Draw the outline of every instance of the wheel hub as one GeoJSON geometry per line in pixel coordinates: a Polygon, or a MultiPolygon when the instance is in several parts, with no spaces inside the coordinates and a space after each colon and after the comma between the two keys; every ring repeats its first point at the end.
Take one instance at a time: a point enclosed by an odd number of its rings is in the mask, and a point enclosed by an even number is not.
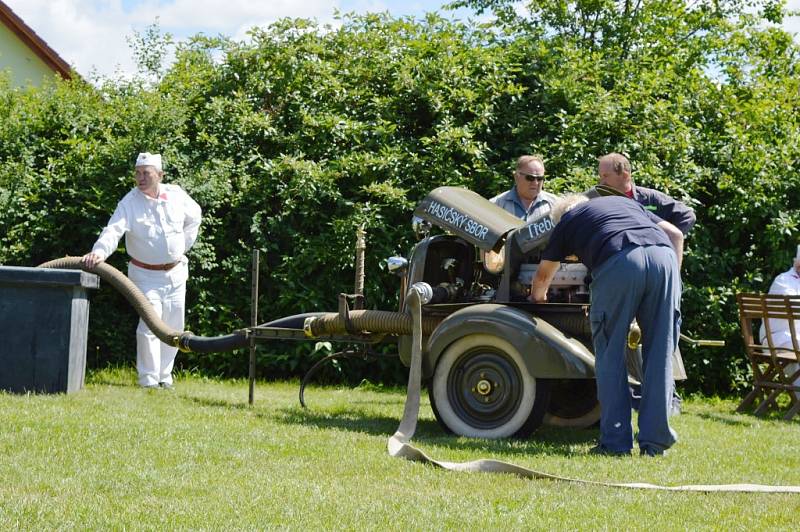
{"type": "Polygon", "coordinates": [[[489,429],[500,426],[513,417],[521,401],[521,377],[515,364],[502,352],[483,347],[466,352],[456,362],[448,378],[448,396],[456,414],[472,426],[483,429],[489,429]]]}
{"type": "Polygon", "coordinates": [[[477,384],[476,389],[477,393],[483,396],[487,396],[491,394],[492,390],[492,383],[482,378],[477,384]]]}

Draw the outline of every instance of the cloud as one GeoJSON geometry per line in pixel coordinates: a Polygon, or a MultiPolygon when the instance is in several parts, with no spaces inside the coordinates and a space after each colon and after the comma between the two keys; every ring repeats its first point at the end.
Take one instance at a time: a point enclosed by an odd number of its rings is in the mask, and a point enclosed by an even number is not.
{"type": "Polygon", "coordinates": [[[243,26],[253,25],[261,21],[272,21],[285,17],[328,18],[332,14],[334,5],[330,0],[305,0],[301,3],[294,0],[274,0],[259,2],[251,0],[178,0],[168,3],[151,0],[146,0],[132,13],[140,23],[149,23],[157,15],[165,28],[183,33],[194,33],[199,28],[220,33],[228,33],[243,26]]]}
{"type": "MultiPolygon", "coordinates": [[[[788,17],[784,20],[783,25],[784,29],[789,32],[794,34],[796,41],[800,42],[800,16],[793,17],[788,17]]],[[[800,11],[800,0],[790,0],[785,3],[788,11],[800,11]]]]}
{"type": "MultiPolygon", "coordinates": [[[[102,75],[112,75],[116,72],[130,74],[136,70],[127,40],[135,31],[142,32],[158,18],[161,29],[180,40],[200,32],[210,35],[224,34],[237,39],[245,39],[248,30],[255,26],[265,26],[283,17],[298,17],[316,19],[321,23],[331,23],[338,26],[333,17],[334,10],[363,13],[389,11],[396,16],[411,14],[419,16],[423,11],[440,10],[446,0],[179,0],[4,0],[27,24],[83,76],[88,76],[93,70],[102,75]]],[[[800,43],[800,17],[790,17],[785,20],[783,27],[794,34],[800,43]]],[[[800,0],[788,0],[787,9],[800,11],[800,0]]],[[[460,18],[468,18],[463,12],[460,18]]]]}
{"type": "Polygon", "coordinates": [[[42,39],[83,76],[88,76],[93,70],[102,75],[111,75],[117,72],[130,74],[136,70],[127,40],[136,31],[142,32],[158,18],[161,29],[180,39],[202,32],[211,35],[221,34],[241,37],[253,26],[266,25],[280,18],[291,17],[315,18],[323,22],[331,21],[339,1],[323,0],[305,0],[301,3],[293,0],[273,0],[258,2],[251,0],[145,0],[123,4],[122,0],[4,0],[42,39]]]}
{"type": "Polygon", "coordinates": [[[43,39],[64,59],[83,75],[87,75],[94,64],[100,70],[111,73],[117,64],[133,71],[133,66],[124,36],[131,32],[131,26],[126,21],[119,2],[108,2],[106,6],[92,6],[91,10],[80,6],[87,3],[74,0],[5,0],[8,5],[43,39]]]}

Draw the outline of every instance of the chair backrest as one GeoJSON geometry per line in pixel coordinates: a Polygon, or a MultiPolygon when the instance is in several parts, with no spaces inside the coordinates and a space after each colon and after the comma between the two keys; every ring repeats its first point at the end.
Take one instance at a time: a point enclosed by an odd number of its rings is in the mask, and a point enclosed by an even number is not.
{"type": "Polygon", "coordinates": [[[739,293],[737,297],[741,327],[744,342],[749,354],[753,348],[759,348],[763,355],[764,348],[768,347],[769,352],[774,355],[777,349],[773,341],[771,319],[779,319],[788,321],[788,328],[791,336],[792,346],[784,349],[792,349],[796,353],[800,353],[800,341],[798,340],[795,322],[800,321],[800,295],[788,295],[745,293],[739,293]],[[762,320],[766,332],[765,345],[754,339],[753,331],[754,320],[762,320]]]}
{"type": "Polygon", "coordinates": [[[772,294],[741,293],[737,295],[742,334],[749,362],[752,370],[753,388],[738,406],[737,411],[742,411],[759,401],[755,415],[765,415],[769,409],[782,409],[782,404],[778,402],[778,398],[786,394],[789,400],[789,409],[782,418],[789,420],[800,413],[800,369],[791,363],[800,363],[800,352],[796,327],[796,322],[800,323],[800,296],[792,296],[772,294]],[[762,321],[764,328],[764,344],[754,341],[754,326],[757,321],[762,321]]]}

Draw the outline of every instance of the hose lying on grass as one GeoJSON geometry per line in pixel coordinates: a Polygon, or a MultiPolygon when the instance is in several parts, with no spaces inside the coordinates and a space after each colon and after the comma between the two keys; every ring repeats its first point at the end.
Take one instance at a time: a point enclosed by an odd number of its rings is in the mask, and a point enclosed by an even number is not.
{"type": "MultiPolygon", "coordinates": [[[[434,460],[410,444],[416,429],[420,403],[422,344],[422,337],[434,329],[439,320],[422,317],[421,306],[430,301],[433,291],[427,283],[416,283],[409,291],[407,298],[411,314],[377,311],[351,311],[346,320],[336,313],[312,313],[287,317],[264,325],[296,328],[301,322],[314,335],[342,332],[349,328],[354,330],[392,334],[412,334],[413,342],[406,403],[402,420],[396,432],[387,442],[390,456],[428,463],[445,469],[457,471],[505,473],[523,477],[556,480],[614,487],[672,491],[800,493],[800,486],[775,486],[750,484],[662,486],[644,483],[610,483],[568,478],[541,472],[497,460],[485,459],[459,463],[434,460]]],[[[38,267],[56,269],[80,269],[98,275],[120,292],[133,307],[154,334],[163,342],[185,351],[206,352],[224,351],[244,347],[248,344],[246,329],[237,330],[230,334],[216,337],[199,337],[188,331],[178,331],[169,327],[158,316],[142,292],[119,270],[103,262],[92,268],[84,267],[81,258],[69,256],[44,263],[38,267]]]]}
{"type": "Polygon", "coordinates": [[[416,283],[410,288],[407,299],[413,325],[412,356],[409,371],[409,378],[403,416],[396,432],[389,439],[387,444],[389,456],[431,464],[444,469],[454,471],[513,474],[525,478],[555,480],[607,487],[669,491],[722,492],[800,493],[800,486],[778,486],[755,484],[726,484],[666,486],[646,483],[618,483],[595,481],[563,477],[530,469],[506,462],[490,459],[483,459],[467,462],[447,462],[433,459],[409,443],[415,433],[420,404],[421,372],[423,325],[420,307],[428,301],[432,289],[424,283],[416,283]]]}

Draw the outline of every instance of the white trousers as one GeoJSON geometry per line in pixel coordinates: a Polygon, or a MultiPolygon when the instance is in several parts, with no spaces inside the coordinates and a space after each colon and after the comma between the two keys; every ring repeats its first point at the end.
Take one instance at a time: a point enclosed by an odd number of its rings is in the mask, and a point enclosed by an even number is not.
{"type": "MultiPolygon", "coordinates": [[[[185,257],[181,263],[168,271],[152,271],[128,264],[128,277],[144,294],[153,306],[156,312],[167,325],[179,331],[184,330],[186,282],[188,278],[188,268],[185,257]]],[[[178,348],[163,343],[153,334],[141,318],[136,329],[138,382],[142,387],[162,384],[172,384],[172,371],[178,348]]]]}

